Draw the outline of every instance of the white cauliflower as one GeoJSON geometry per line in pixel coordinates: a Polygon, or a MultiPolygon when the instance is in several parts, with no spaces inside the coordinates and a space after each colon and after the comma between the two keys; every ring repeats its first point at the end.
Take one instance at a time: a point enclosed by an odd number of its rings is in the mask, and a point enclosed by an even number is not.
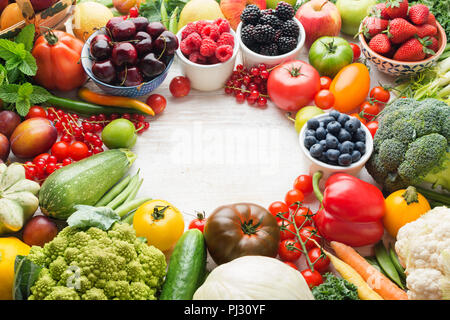
{"type": "Polygon", "coordinates": [[[400,261],[405,268],[405,272],[407,276],[408,297],[412,300],[450,300],[450,209],[446,207],[436,207],[416,220],[407,224],[400,229],[397,235],[397,240],[395,245],[395,249],[399,257],[400,261]]]}

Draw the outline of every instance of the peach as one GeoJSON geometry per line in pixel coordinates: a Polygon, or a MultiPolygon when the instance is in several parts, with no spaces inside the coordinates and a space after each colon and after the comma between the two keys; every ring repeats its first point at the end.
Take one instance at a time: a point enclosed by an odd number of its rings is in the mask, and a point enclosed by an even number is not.
{"type": "Polygon", "coordinates": [[[266,0],[221,0],[220,3],[220,7],[225,17],[230,23],[231,26],[235,31],[240,22],[240,16],[246,5],[253,4],[257,5],[261,10],[266,9],[266,0]]]}

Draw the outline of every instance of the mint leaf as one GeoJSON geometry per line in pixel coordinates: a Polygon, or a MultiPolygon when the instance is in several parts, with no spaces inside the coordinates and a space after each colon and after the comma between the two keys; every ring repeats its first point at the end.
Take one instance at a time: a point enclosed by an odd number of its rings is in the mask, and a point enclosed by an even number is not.
{"type": "Polygon", "coordinates": [[[17,36],[15,40],[16,43],[21,43],[24,45],[24,49],[27,51],[31,51],[33,47],[33,43],[35,34],[35,28],[34,24],[30,24],[23,28],[17,36]]]}
{"type": "Polygon", "coordinates": [[[31,85],[32,84],[27,82],[23,84],[18,88],[18,92],[19,98],[28,98],[28,100],[30,96],[33,92],[33,86],[31,85]]]}
{"type": "Polygon", "coordinates": [[[21,116],[25,117],[28,113],[31,106],[30,101],[31,100],[27,97],[20,97],[20,95],[18,99],[16,102],[15,106],[18,114],[21,116]]]}
{"type": "Polygon", "coordinates": [[[33,91],[31,95],[30,96],[30,102],[34,104],[40,104],[45,102],[49,99],[50,99],[52,95],[45,89],[43,87],[37,86],[33,86],[33,91]]]}
{"type": "Polygon", "coordinates": [[[6,84],[8,85],[4,85],[0,86],[0,99],[8,103],[14,103],[18,100],[19,94],[18,96],[19,85],[15,84],[6,84]]]}
{"type": "Polygon", "coordinates": [[[17,56],[14,56],[10,59],[6,60],[5,67],[8,71],[10,71],[18,68],[21,63],[22,63],[22,59],[21,58],[17,56]]]}
{"type": "Polygon", "coordinates": [[[0,65],[0,85],[7,84],[8,84],[7,70],[6,69],[3,65],[0,65]]]}
{"type": "Polygon", "coordinates": [[[37,66],[36,62],[34,58],[30,52],[26,51],[25,57],[24,57],[22,62],[19,67],[19,70],[24,74],[29,76],[33,76],[36,75],[37,70],[37,66]]]}
{"type": "Polygon", "coordinates": [[[6,61],[15,57],[17,53],[18,49],[18,44],[6,39],[0,39],[0,58],[1,58],[6,61]]]}

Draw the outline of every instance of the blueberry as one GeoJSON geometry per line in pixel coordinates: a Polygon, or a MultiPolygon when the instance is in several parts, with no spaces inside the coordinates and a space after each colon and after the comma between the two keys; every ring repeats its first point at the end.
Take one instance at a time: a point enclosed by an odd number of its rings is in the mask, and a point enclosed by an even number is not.
{"type": "Polygon", "coordinates": [[[340,112],[336,110],[333,110],[329,112],[329,115],[336,119],[337,120],[340,118],[338,117],[342,114],[340,112]]]}
{"type": "Polygon", "coordinates": [[[328,132],[334,135],[337,135],[339,132],[341,128],[341,126],[339,122],[335,121],[332,121],[328,123],[326,129],[327,127],[328,132]]]}
{"type": "Polygon", "coordinates": [[[313,136],[306,136],[304,140],[304,144],[307,149],[310,149],[312,145],[316,144],[317,142],[318,144],[318,140],[313,136]]]}
{"type": "Polygon", "coordinates": [[[339,149],[341,153],[346,153],[351,154],[354,149],[354,143],[350,141],[344,141],[339,149]]]}
{"type": "Polygon", "coordinates": [[[326,140],[321,140],[320,139],[319,144],[322,145],[323,151],[326,151],[328,148],[326,142],[326,140]]]}
{"type": "Polygon", "coordinates": [[[306,131],[305,129],[305,137],[308,136],[315,136],[315,130],[311,129],[307,129],[306,131]]]}
{"type": "Polygon", "coordinates": [[[338,164],[342,166],[349,166],[352,162],[352,157],[351,155],[347,153],[342,153],[338,158],[338,164]]]}
{"type": "Polygon", "coordinates": [[[320,125],[320,123],[318,119],[312,118],[307,121],[307,128],[309,129],[313,129],[313,130],[317,129],[320,125]]]}
{"type": "Polygon", "coordinates": [[[328,163],[328,161],[324,153],[322,153],[322,155],[317,159],[320,161],[326,163],[328,163]]]}
{"type": "Polygon", "coordinates": [[[354,150],[351,154],[353,164],[354,163],[360,160],[361,158],[361,153],[357,150],[354,150]]]}
{"type": "Polygon", "coordinates": [[[328,124],[329,123],[336,120],[335,119],[335,118],[331,116],[328,116],[324,117],[321,121],[324,125],[325,128],[328,124]]]}
{"type": "Polygon", "coordinates": [[[352,139],[350,132],[349,132],[345,129],[341,128],[338,135],[337,136],[338,140],[341,142],[347,141],[352,139]]]}
{"type": "Polygon", "coordinates": [[[326,137],[327,132],[325,128],[321,127],[320,127],[316,130],[315,135],[315,136],[320,142],[320,140],[324,140],[326,137]]]}
{"type": "Polygon", "coordinates": [[[346,114],[342,114],[344,113],[340,114],[340,115],[337,120],[341,125],[342,126],[344,126],[346,122],[350,119],[350,116],[346,114]]]}
{"type": "Polygon", "coordinates": [[[360,141],[365,143],[366,139],[366,133],[362,128],[358,128],[354,134],[353,137],[354,141],[360,141]]]}
{"type": "Polygon", "coordinates": [[[339,158],[340,152],[339,150],[335,149],[328,149],[325,153],[326,156],[329,161],[335,161],[339,158]]]}
{"type": "Polygon", "coordinates": [[[345,122],[344,128],[348,131],[353,133],[354,132],[361,126],[361,122],[356,118],[355,117],[351,117],[348,121],[345,122]]]}
{"type": "Polygon", "coordinates": [[[309,149],[311,156],[315,158],[319,158],[321,157],[323,153],[323,149],[321,145],[318,143],[316,144],[315,144],[309,149]]]}
{"type": "Polygon", "coordinates": [[[338,145],[339,141],[338,141],[337,137],[329,133],[326,136],[326,144],[327,148],[336,149],[338,145]]]}
{"type": "Polygon", "coordinates": [[[356,142],[355,143],[355,150],[359,151],[361,155],[365,154],[366,150],[366,146],[364,142],[358,141],[356,142]]]}

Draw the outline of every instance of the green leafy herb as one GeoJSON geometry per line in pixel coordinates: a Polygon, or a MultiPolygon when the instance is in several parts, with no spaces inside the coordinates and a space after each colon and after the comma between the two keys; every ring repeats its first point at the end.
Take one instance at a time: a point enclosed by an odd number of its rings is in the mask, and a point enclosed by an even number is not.
{"type": "Polygon", "coordinates": [[[357,288],[355,285],[344,279],[337,277],[331,273],[327,273],[323,275],[326,280],[321,284],[313,288],[312,292],[316,300],[359,300],[357,288]]]}
{"type": "Polygon", "coordinates": [[[84,205],[76,205],[75,208],[77,211],[72,214],[67,220],[68,226],[82,229],[86,229],[92,227],[96,227],[101,229],[105,231],[109,230],[112,225],[117,221],[120,221],[120,216],[112,209],[108,207],[96,207],[84,205]]]}
{"type": "Polygon", "coordinates": [[[14,271],[15,272],[13,288],[13,300],[27,300],[31,293],[30,289],[34,284],[38,277],[42,267],[35,264],[25,256],[18,255],[15,260],[14,271]]]}
{"type": "Polygon", "coordinates": [[[31,105],[43,103],[49,99],[51,95],[47,90],[39,86],[33,86],[28,81],[20,85],[18,84],[8,84],[0,85],[0,99],[7,103],[15,104],[15,107],[19,115],[26,116],[31,106],[31,105]]]}
{"type": "MultiPolygon", "coordinates": [[[[139,10],[139,14],[147,18],[150,22],[156,21],[160,21],[164,24],[168,26],[170,18],[175,10],[176,19],[177,21],[181,11],[189,0],[148,0],[145,2],[141,3],[139,10]]],[[[177,32],[177,30],[170,30],[173,32],[177,32]]],[[[171,18],[175,20],[175,17],[171,18]]]]}

